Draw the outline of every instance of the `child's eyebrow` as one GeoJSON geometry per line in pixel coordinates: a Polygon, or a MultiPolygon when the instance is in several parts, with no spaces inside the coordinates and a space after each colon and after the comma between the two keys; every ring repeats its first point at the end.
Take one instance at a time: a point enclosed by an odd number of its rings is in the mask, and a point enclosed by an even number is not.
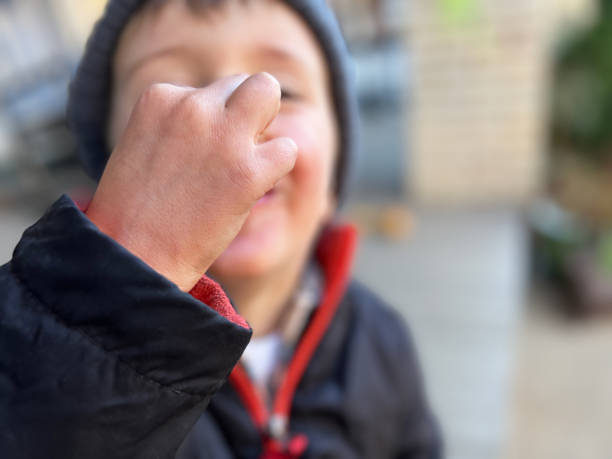
{"type": "Polygon", "coordinates": [[[174,46],[160,49],[150,54],[145,55],[141,57],[122,70],[125,78],[135,73],[142,66],[154,60],[170,56],[175,57],[179,56],[183,58],[190,57],[189,50],[179,44],[174,46]]]}
{"type": "Polygon", "coordinates": [[[308,60],[299,54],[291,50],[284,48],[272,46],[257,47],[255,54],[260,57],[271,59],[287,64],[300,73],[311,73],[310,65],[309,67],[308,60]]]}
{"type": "MultiPolygon", "coordinates": [[[[302,56],[302,54],[291,49],[284,47],[269,45],[255,46],[255,47],[252,55],[258,60],[274,61],[288,67],[292,72],[298,75],[312,75],[313,70],[312,65],[308,65],[308,56],[302,56]]],[[[128,77],[138,71],[140,67],[154,60],[170,56],[182,59],[188,62],[194,59],[198,52],[194,52],[191,48],[180,44],[162,48],[151,53],[141,57],[127,67],[122,69],[123,77],[128,77]]]]}

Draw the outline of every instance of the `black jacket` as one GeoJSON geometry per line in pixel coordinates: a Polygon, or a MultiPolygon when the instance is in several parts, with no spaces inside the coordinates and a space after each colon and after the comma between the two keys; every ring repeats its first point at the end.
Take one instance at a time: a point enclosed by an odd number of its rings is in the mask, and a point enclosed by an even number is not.
{"type": "Polygon", "coordinates": [[[346,287],[352,245],[330,237],[322,246],[327,293],[302,336],[289,372],[292,376],[274,414],[288,413],[288,434],[281,439],[268,430],[268,416],[252,397],[244,372],[237,365],[228,384],[227,379],[250,338],[251,331],[234,312],[220,288],[205,279],[191,295],[183,292],[97,229],[68,197],[62,197],[22,237],[10,262],[0,268],[0,456],[4,459],[43,459],[268,458],[295,457],[318,458],[441,458],[439,436],[426,402],[413,347],[400,319],[363,287],[353,282],[346,287]]]}

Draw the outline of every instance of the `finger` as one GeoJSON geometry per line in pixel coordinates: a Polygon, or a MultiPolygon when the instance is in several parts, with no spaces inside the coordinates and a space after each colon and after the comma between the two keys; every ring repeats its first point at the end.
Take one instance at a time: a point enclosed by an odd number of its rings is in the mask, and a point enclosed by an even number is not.
{"type": "Polygon", "coordinates": [[[249,76],[249,74],[243,73],[225,77],[215,81],[203,89],[207,92],[212,92],[219,101],[220,103],[225,104],[228,99],[232,94],[249,76]]]}
{"type": "Polygon", "coordinates": [[[226,102],[226,112],[234,122],[241,123],[251,134],[255,135],[263,132],[268,125],[278,113],[280,106],[281,91],[278,81],[270,74],[263,72],[251,76],[242,82],[229,97],[226,102]]]}
{"type": "Polygon", "coordinates": [[[279,137],[260,144],[255,147],[255,152],[258,162],[261,166],[261,177],[265,188],[264,193],[274,186],[275,183],[287,174],[293,169],[297,157],[298,149],[297,145],[290,137],[279,137]]]}

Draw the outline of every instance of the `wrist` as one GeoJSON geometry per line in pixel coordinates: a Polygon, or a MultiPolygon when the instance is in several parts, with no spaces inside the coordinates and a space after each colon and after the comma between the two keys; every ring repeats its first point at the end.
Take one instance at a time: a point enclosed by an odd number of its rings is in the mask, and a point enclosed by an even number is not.
{"type": "Polygon", "coordinates": [[[170,239],[165,235],[159,235],[154,228],[144,228],[140,225],[132,225],[126,224],[117,218],[108,218],[92,203],[84,213],[96,226],[99,230],[112,239],[165,278],[177,285],[182,291],[189,292],[200,279],[204,272],[200,272],[188,263],[184,263],[177,247],[172,248],[172,244],[168,243],[170,239]]]}

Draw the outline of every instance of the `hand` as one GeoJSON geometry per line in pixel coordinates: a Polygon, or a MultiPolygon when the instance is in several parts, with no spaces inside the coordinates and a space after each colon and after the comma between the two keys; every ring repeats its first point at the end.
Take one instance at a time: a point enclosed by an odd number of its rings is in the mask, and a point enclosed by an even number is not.
{"type": "Polygon", "coordinates": [[[112,154],[86,213],[91,220],[104,232],[185,291],[189,291],[238,233],[248,215],[251,206],[293,168],[298,148],[292,139],[280,137],[258,144],[257,139],[277,114],[280,107],[280,86],[270,74],[262,73],[248,77],[243,75],[224,78],[202,89],[179,87],[168,84],[154,84],[143,93],[135,107],[125,130],[112,154]]]}

